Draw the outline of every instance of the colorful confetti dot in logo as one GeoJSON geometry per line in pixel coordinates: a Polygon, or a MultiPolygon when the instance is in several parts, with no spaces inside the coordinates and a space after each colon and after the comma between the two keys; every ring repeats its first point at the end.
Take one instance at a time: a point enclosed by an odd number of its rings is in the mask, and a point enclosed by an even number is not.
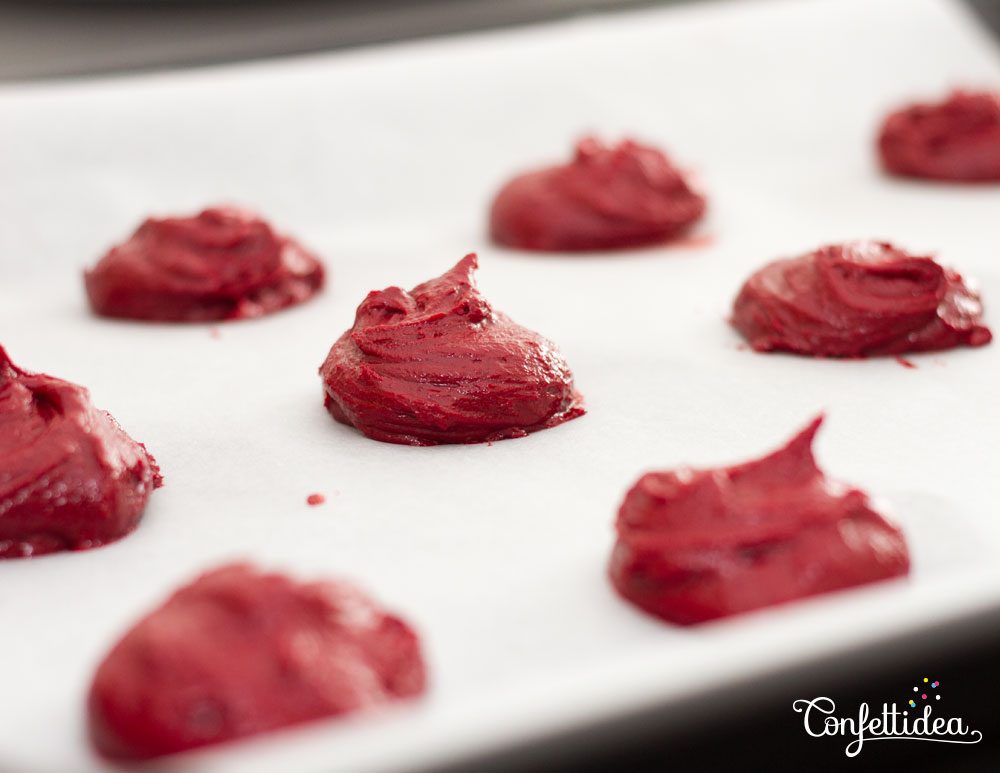
{"type": "MultiPolygon", "coordinates": [[[[913,687],[913,692],[918,693],[921,699],[926,701],[929,697],[928,692],[925,691],[928,685],[931,688],[936,690],[940,685],[940,681],[936,680],[931,681],[929,677],[923,677],[922,682],[924,687],[923,691],[920,684],[913,687]]],[[[909,699],[907,702],[911,708],[915,708],[917,706],[915,699],[909,699]]],[[[940,693],[934,695],[934,700],[940,700],[941,696],[940,693]]]]}

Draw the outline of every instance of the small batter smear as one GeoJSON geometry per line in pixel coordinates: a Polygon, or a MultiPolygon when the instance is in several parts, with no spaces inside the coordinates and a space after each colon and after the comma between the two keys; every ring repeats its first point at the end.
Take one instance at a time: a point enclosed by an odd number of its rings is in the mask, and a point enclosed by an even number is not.
{"type": "Polygon", "coordinates": [[[690,236],[682,237],[672,241],[669,246],[673,248],[687,248],[694,249],[711,247],[716,243],[716,237],[712,234],[700,234],[690,236]]]}

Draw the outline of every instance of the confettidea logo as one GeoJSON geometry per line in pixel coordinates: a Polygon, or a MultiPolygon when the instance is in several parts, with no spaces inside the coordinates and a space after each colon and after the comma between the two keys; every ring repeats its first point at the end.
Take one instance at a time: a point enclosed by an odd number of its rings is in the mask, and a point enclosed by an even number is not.
{"type": "Polygon", "coordinates": [[[839,716],[834,700],[828,697],[819,697],[811,700],[799,699],[793,702],[794,711],[803,715],[804,730],[812,737],[839,736],[852,738],[845,747],[845,755],[853,758],[860,754],[866,742],[885,740],[913,740],[960,744],[975,744],[983,740],[981,731],[971,728],[962,717],[948,716],[941,710],[942,689],[940,680],[923,677],[904,701],[882,704],[881,713],[875,713],[867,702],[860,704],[856,716],[839,716]]]}

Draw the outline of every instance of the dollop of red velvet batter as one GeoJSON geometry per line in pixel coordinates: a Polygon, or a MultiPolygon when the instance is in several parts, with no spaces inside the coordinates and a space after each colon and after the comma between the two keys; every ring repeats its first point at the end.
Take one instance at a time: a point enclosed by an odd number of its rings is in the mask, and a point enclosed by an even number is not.
{"type": "Polygon", "coordinates": [[[881,128],[878,145],[883,165],[887,171],[898,175],[942,180],[971,182],[1000,181],[1000,92],[981,92],[957,90],[942,102],[913,104],[890,114],[881,128]]]}
{"type": "Polygon", "coordinates": [[[377,440],[412,445],[482,442],[522,436],[581,416],[584,410],[569,367],[552,343],[493,309],[476,288],[473,275],[478,263],[475,254],[469,254],[448,272],[407,292],[397,287],[371,292],[358,308],[354,326],[335,342],[320,370],[325,389],[325,405],[334,418],[377,440]]]}
{"type": "Polygon", "coordinates": [[[126,242],[112,248],[84,278],[91,306],[97,314],[109,317],[157,321],[194,322],[251,318],[264,315],[307,300],[324,285],[324,269],[316,257],[295,241],[274,231],[269,224],[254,214],[241,209],[223,207],[207,209],[196,216],[146,220],[126,242]]]}
{"type": "Polygon", "coordinates": [[[30,557],[58,551],[90,549],[112,542],[130,533],[137,526],[152,490],[162,484],[159,470],[152,456],[120,428],[111,415],[92,406],[87,389],[51,376],[26,372],[13,364],[5,351],[0,347],[0,559],[30,557]]]}
{"type": "Polygon", "coordinates": [[[363,594],[347,584],[328,582],[301,584],[280,575],[262,573],[247,565],[235,564],[211,571],[180,590],[126,633],[99,666],[88,696],[89,731],[93,744],[104,756],[124,760],[146,759],[239,738],[311,720],[349,713],[423,693],[426,676],[417,636],[402,620],[385,612],[363,594]]]}
{"type": "Polygon", "coordinates": [[[734,303],[732,323],[756,351],[784,351],[822,357],[860,357],[947,349],[960,346],[981,346],[992,339],[991,331],[982,324],[982,305],[978,294],[967,286],[959,273],[943,267],[930,257],[912,255],[888,243],[864,241],[823,247],[801,257],[776,261],[755,272],[744,284],[734,303]]]}
{"type": "Polygon", "coordinates": [[[664,242],[681,234],[702,217],[707,206],[704,197],[693,189],[684,176],[660,150],[628,140],[609,148],[593,137],[579,141],[572,162],[520,175],[506,184],[495,197],[490,214],[491,236],[497,243],[521,249],[540,251],[584,251],[634,247],[664,242]]]}
{"type": "Polygon", "coordinates": [[[781,449],[761,459],[726,468],[701,470],[687,468],[643,475],[626,496],[617,518],[618,538],[610,562],[610,578],[620,595],[645,611],[675,624],[692,624],[909,573],[909,556],[902,532],[873,509],[865,492],[828,480],[817,466],[810,446],[822,420],[820,416],[781,449]]]}

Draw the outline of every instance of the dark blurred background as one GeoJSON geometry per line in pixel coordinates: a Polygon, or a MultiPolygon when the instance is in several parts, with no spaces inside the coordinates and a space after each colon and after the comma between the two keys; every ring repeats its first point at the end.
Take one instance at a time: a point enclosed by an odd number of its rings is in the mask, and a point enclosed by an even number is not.
{"type": "MultiPolygon", "coordinates": [[[[667,709],[624,718],[611,725],[581,729],[556,741],[515,750],[489,759],[464,760],[455,770],[645,771],[814,770],[901,770],[1000,771],[1000,611],[992,615],[912,640],[889,642],[877,649],[847,653],[805,669],[742,685],[667,709]],[[791,711],[793,699],[829,695],[843,712],[865,700],[877,706],[920,674],[930,674],[949,686],[949,705],[985,735],[982,744],[967,747],[911,741],[870,743],[856,760],[843,756],[844,739],[812,739],[803,732],[800,716],[791,711]]],[[[25,0],[0,2],[0,81],[29,80],[188,67],[350,47],[539,22],[594,12],[613,12],[637,6],[677,4],[696,0],[449,0],[146,0],[25,0]]],[[[1000,0],[962,0],[998,37],[1000,54],[1000,0]]]]}
{"type": "MultiPolygon", "coordinates": [[[[180,67],[325,50],[544,21],[593,12],[611,12],[632,7],[689,3],[693,0],[89,0],[0,0],[0,80],[25,79],[180,67]]],[[[963,0],[996,26],[1000,26],[1000,0],[963,0]]]]}

